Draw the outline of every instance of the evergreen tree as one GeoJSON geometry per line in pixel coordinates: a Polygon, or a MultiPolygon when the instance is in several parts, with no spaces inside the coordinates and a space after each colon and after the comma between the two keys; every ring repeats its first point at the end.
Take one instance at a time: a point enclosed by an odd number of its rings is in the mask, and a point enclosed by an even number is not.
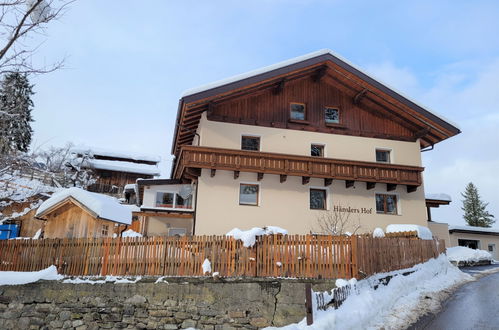
{"type": "Polygon", "coordinates": [[[31,97],[34,93],[26,75],[15,71],[4,76],[0,86],[0,154],[6,154],[18,151],[26,152],[31,142],[32,133],[31,122],[33,122],[31,112],[33,107],[33,103],[31,97]]]}
{"type": "Polygon", "coordinates": [[[480,198],[478,190],[474,184],[470,182],[466,187],[464,193],[460,194],[464,197],[462,210],[464,211],[464,218],[468,225],[472,226],[483,227],[490,227],[495,221],[494,216],[487,211],[486,210],[488,203],[484,203],[480,198]]]}

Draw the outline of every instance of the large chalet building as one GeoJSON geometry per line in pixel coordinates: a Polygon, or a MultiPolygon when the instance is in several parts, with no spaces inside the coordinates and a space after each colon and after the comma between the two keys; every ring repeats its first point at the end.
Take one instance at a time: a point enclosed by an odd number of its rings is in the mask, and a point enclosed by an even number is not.
{"type": "Polygon", "coordinates": [[[142,182],[144,196],[151,190],[149,205],[143,205],[151,216],[169,214],[164,219],[166,226],[169,219],[184,220],[187,234],[223,234],[235,227],[243,229],[273,225],[287,229],[292,234],[318,232],[318,218],[326,212],[348,214],[353,221],[359,221],[365,231],[395,223],[427,226],[427,220],[421,152],[433,149],[436,144],[461,132],[453,124],[369,76],[327,49],[186,92],[180,99],[172,149],[175,160],[170,177],[175,189],[169,189],[168,181],[157,182],[159,187],[142,182]],[[178,194],[181,183],[191,186],[195,199],[188,202],[178,194]]]}

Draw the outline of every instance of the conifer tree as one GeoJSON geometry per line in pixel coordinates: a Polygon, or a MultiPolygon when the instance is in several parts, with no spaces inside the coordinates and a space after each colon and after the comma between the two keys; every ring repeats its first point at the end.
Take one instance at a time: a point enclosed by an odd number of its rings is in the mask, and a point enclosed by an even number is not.
{"type": "Polygon", "coordinates": [[[488,203],[484,203],[480,198],[478,190],[474,184],[470,182],[466,187],[464,193],[460,194],[464,197],[462,210],[464,211],[464,218],[468,225],[472,226],[483,227],[491,227],[494,222],[495,224],[494,216],[487,211],[486,210],[488,203]]]}
{"type": "Polygon", "coordinates": [[[1,82],[0,89],[0,154],[12,153],[18,151],[26,152],[31,142],[32,133],[31,122],[33,121],[31,113],[33,106],[33,102],[30,97],[34,94],[26,74],[17,72],[6,74],[1,82]]]}

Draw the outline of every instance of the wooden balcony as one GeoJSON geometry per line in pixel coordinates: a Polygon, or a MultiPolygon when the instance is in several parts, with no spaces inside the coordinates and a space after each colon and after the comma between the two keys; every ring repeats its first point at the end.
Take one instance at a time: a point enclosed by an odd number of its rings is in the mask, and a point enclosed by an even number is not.
{"type": "Polygon", "coordinates": [[[234,178],[238,177],[240,171],[258,173],[258,180],[262,179],[264,174],[272,174],[281,175],[281,182],[285,181],[287,176],[302,176],[304,185],[311,178],[325,178],[325,185],[331,184],[332,180],[345,180],[347,187],[353,186],[353,181],[367,182],[366,189],[373,189],[376,183],[386,183],[389,190],[394,190],[397,185],[406,185],[408,192],[415,191],[422,182],[421,173],[425,169],[421,167],[337,159],[302,156],[274,153],[237,150],[195,146],[182,146],[177,165],[174,174],[176,179],[192,178],[200,173],[195,169],[211,169],[211,175],[215,176],[216,170],[234,171],[234,178]]]}

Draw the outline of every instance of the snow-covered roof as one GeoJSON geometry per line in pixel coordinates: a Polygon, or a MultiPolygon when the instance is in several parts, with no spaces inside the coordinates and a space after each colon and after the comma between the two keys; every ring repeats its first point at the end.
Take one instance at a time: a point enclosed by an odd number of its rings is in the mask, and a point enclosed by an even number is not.
{"type": "Polygon", "coordinates": [[[460,230],[473,231],[489,233],[495,233],[499,234],[499,229],[482,227],[468,226],[461,226],[449,225],[449,230],[460,230]]]}
{"type": "Polygon", "coordinates": [[[391,224],[386,227],[386,233],[403,232],[412,231],[416,231],[418,235],[418,237],[424,240],[431,240],[433,237],[432,233],[429,228],[423,226],[412,224],[391,224]]]}
{"type": "Polygon", "coordinates": [[[143,164],[124,161],[109,160],[95,159],[88,159],[83,162],[82,167],[89,167],[95,169],[123,172],[132,173],[151,175],[155,176],[160,175],[159,168],[155,165],[143,164]]]}
{"type": "Polygon", "coordinates": [[[132,218],[132,212],[130,208],[120,204],[117,199],[106,195],[91,192],[75,187],[64,189],[54,194],[48,199],[40,205],[36,213],[36,216],[40,216],[51,209],[51,208],[69,198],[73,198],[94,213],[100,218],[125,224],[131,224],[132,218]]]}
{"type": "Polygon", "coordinates": [[[437,117],[458,129],[460,129],[457,124],[431,110],[427,107],[420,104],[388,84],[361,69],[338,54],[329,49],[323,49],[311,53],[300,56],[258,69],[254,70],[210,83],[194,88],[186,90],[182,95],[184,97],[196,94],[242,80],[279,69],[313,58],[328,54],[340,60],[366,76],[385,86],[387,88],[398,94],[407,100],[437,117]]]}
{"type": "Polygon", "coordinates": [[[434,200],[438,200],[443,201],[452,202],[452,199],[450,195],[443,193],[436,193],[432,194],[426,193],[425,195],[425,199],[434,200]]]}
{"type": "Polygon", "coordinates": [[[135,160],[140,161],[160,162],[161,158],[158,156],[148,155],[127,151],[126,152],[122,151],[110,150],[101,148],[82,146],[78,146],[71,148],[71,152],[76,153],[82,154],[87,153],[92,156],[103,156],[135,160]]]}

